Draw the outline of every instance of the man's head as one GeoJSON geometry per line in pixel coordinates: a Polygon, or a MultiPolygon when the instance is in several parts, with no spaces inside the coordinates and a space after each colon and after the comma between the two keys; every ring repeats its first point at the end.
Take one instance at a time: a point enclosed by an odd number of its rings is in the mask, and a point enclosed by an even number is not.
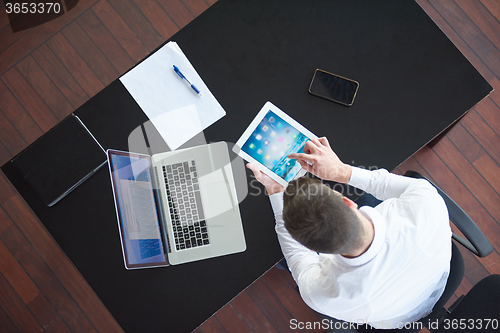
{"type": "Polygon", "coordinates": [[[284,195],[284,207],[283,216],[286,228],[294,239],[311,250],[322,253],[333,253],[338,254],[351,253],[361,246],[363,231],[361,220],[353,207],[354,203],[315,179],[303,177],[289,183],[284,195]]]}

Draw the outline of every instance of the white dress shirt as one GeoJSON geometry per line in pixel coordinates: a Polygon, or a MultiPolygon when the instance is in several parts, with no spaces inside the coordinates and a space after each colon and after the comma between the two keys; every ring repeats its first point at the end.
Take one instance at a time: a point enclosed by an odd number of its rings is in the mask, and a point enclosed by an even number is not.
{"type": "Polygon", "coordinates": [[[283,215],[283,193],[273,194],[270,198],[276,221],[276,230],[281,247],[293,277],[297,283],[303,300],[314,310],[331,317],[354,323],[367,323],[376,328],[396,328],[420,319],[429,314],[444,290],[448,275],[451,256],[451,233],[447,209],[443,200],[434,187],[425,180],[409,178],[389,173],[385,170],[370,171],[354,167],[349,184],[371,194],[384,202],[373,208],[366,206],[360,208],[360,212],[373,223],[375,232],[374,239],[368,250],[357,258],[347,258],[337,254],[319,254],[306,248],[292,238],[284,226],[283,215]]]}

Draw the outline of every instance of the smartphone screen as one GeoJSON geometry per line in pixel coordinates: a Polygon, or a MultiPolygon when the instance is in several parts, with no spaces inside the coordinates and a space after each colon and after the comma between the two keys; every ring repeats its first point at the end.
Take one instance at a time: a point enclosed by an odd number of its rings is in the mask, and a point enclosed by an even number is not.
{"type": "Polygon", "coordinates": [[[309,88],[309,92],[314,95],[348,106],[352,105],[359,86],[358,82],[318,69],[316,70],[309,88]]]}

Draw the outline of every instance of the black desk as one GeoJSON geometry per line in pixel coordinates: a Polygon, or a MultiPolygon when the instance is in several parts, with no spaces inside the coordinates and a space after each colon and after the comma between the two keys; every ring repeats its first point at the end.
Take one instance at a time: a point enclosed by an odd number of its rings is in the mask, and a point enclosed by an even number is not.
{"type": "MultiPolygon", "coordinates": [[[[325,0],[321,1],[257,0],[237,1],[221,0],[171,38],[177,42],[228,114],[204,132],[207,141],[235,142],[263,104],[269,100],[319,136],[326,136],[342,160],[360,166],[394,168],[459,118],[493,89],[486,82],[416,3],[410,0],[325,0]],[[360,88],[353,106],[349,108],[312,96],[306,90],[316,67],[360,81],[360,88]]],[[[51,209],[44,205],[9,162],[2,169],[99,296],[126,332],[191,331],[273,265],[282,257],[274,231],[273,218],[267,196],[250,194],[240,205],[248,248],[244,253],[172,267],[127,272],[123,265],[108,173],[105,167],[51,209]],[[193,289],[186,295],[182,288],[193,284],[193,289]]],[[[120,82],[116,80],[75,112],[105,148],[127,149],[128,134],[147,119],[120,82]]],[[[250,193],[255,194],[257,190],[250,186],[250,193]]]]}

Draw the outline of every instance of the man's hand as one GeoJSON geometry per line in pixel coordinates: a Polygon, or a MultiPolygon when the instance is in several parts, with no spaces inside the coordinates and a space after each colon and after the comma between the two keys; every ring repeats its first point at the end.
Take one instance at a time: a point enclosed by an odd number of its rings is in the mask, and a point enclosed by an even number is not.
{"type": "Polygon", "coordinates": [[[284,187],[265,174],[259,169],[257,165],[249,163],[246,166],[251,170],[252,170],[256,178],[260,183],[264,185],[269,195],[271,195],[279,192],[283,192],[286,188],[284,187]]]}
{"type": "Polygon", "coordinates": [[[323,137],[318,139],[314,139],[307,142],[304,147],[304,153],[298,153],[290,154],[288,157],[292,159],[296,159],[304,169],[322,179],[334,181],[342,183],[348,183],[351,177],[352,169],[351,165],[344,164],[332,150],[326,137],[323,137]]]}

